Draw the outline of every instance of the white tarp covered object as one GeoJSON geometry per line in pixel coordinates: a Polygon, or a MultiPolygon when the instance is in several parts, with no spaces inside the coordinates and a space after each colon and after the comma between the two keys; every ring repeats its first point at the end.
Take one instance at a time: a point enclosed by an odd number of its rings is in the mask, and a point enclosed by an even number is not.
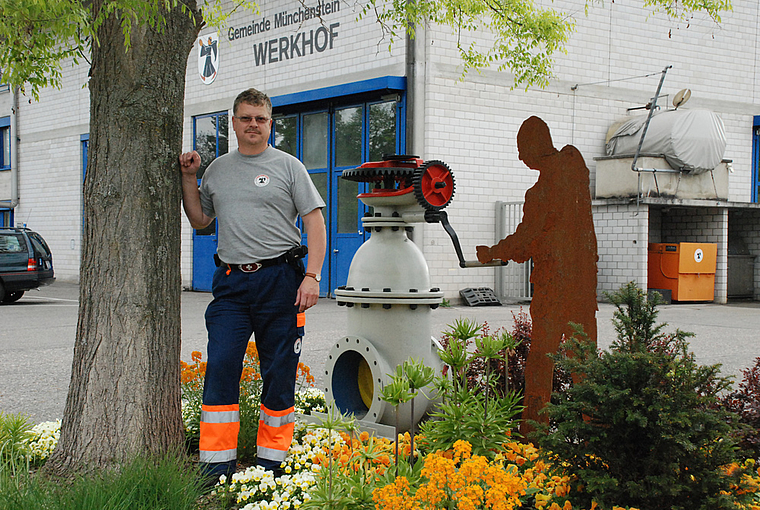
{"type": "MultiPolygon", "coordinates": [[[[642,146],[640,154],[662,155],[673,169],[696,174],[712,170],[722,161],[726,146],[725,128],[721,118],[713,112],[699,109],[689,110],[666,110],[653,114],[642,146]]],[[[647,115],[633,117],[619,125],[606,144],[606,152],[608,156],[634,156],[636,152],[647,115]]]]}

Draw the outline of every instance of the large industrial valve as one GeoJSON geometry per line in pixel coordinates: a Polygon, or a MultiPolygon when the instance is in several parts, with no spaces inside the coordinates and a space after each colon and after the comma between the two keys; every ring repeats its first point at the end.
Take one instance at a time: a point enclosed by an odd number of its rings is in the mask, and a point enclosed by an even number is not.
{"type": "MultiPolygon", "coordinates": [[[[363,228],[371,233],[370,238],[357,250],[350,267],[346,285],[335,290],[338,304],[348,308],[347,335],[334,343],[326,363],[326,396],[342,412],[364,421],[392,425],[396,423],[395,409],[380,398],[382,389],[397,366],[412,357],[439,371],[442,366],[438,353],[439,346],[431,335],[431,310],[437,308],[443,300],[443,292],[431,284],[427,263],[421,251],[407,235],[412,223],[441,222],[454,243],[461,267],[483,266],[479,263],[464,261],[458,240],[443,210],[452,200],[455,188],[453,175],[449,167],[441,161],[424,162],[415,156],[390,156],[379,162],[371,162],[343,172],[342,178],[372,184],[374,189],[357,197],[374,210],[362,220],[363,228]]],[[[421,394],[415,402],[413,417],[410,404],[402,405],[399,411],[399,426],[407,430],[427,412],[431,400],[421,394]]]]}

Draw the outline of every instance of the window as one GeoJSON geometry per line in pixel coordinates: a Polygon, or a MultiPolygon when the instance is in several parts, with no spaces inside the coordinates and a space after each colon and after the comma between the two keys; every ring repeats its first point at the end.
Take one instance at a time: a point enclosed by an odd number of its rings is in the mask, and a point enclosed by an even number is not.
{"type": "MultiPolygon", "coordinates": [[[[196,177],[200,180],[209,164],[219,156],[228,152],[229,148],[228,141],[229,119],[227,111],[201,116],[197,116],[193,118],[194,131],[194,149],[199,153],[201,160],[201,165],[197,173],[196,177]]],[[[216,233],[216,221],[212,221],[206,228],[194,231],[196,236],[214,236],[216,233]]]]}
{"type": "Polygon", "coordinates": [[[355,168],[365,162],[382,160],[384,155],[403,154],[405,135],[403,128],[405,123],[404,104],[405,98],[401,91],[386,97],[383,90],[368,92],[360,95],[350,94],[334,97],[326,97],[324,101],[314,101],[311,95],[302,103],[295,101],[282,106],[275,106],[272,145],[299,158],[304,164],[326,204],[323,214],[326,220],[328,249],[323,274],[322,295],[346,283],[350,264],[354,254],[368,236],[362,227],[361,218],[372,210],[356,197],[367,190],[367,184],[341,178],[343,170],[355,168]]]}
{"type": "Polygon", "coordinates": [[[10,117],[0,118],[0,171],[5,170],[9,170],[11,166],[10,119],[10,117]]]}
{"type": "Polygon", "coordinates": [[[13,209],[0,209],[0,227],[9,227],[13,226],[13,209]]]}
{"type": "Polygon", "coordinates": [[[1,69],[0,71],[0,92],[9,92],[10,88],[9,84],[3,82],[3,73],[1,69]]]}
{"type": "Polygon", "coordinates": [[[208,115],[194,117],[194,144],[195,150],[201,155],[201,166],[197,174],[197,178],[200,179],[210,163],[217,157],[228,152],[228,137],[229,121],[227,112],[221,112],[208,115]]]}
{"type": "Polygon", "coordinates": [[[22,234],[9,234],[0,236],[0,253],[22,253],[27,252],[27,247],[26,242],[22,234]]]}
{"type": "Polygon", "coordinates": [[[50,249],[44,240],[39,234],[32,232],[27,233],[31,242],[36,257],[50,257],[51,255],[50,249]]]}
{"type": "Polygon", "coordinates": [[[86,175],[88,160],[89,133],[80,136],[82,168],[83,182],[86,175]]]}

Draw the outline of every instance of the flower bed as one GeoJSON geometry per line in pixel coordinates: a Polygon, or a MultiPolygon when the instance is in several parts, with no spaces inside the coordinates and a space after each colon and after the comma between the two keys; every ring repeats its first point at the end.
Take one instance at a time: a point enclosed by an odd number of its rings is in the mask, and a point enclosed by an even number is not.
{"type": "MultiPolygon", "coordinates": [[[[320,427],[297,421],[294,438],[279,478],[259,467],[247,467],[215,487],[221,506],[247,510],[350,508],[380,510],[431,509],[628,510],[760,510],[760,468],[756,465],[757,445],[758,368],[747,372],[739,391],[722,400],[716,395],[731,385],[714,366],[699,366],[687,349],[687,333],[664,334],[654,323],[656,303],[645,302],[645,294],[631,284],[612,297],[618,308],[613,322],[620,336],[609,351],[600,352],[578,332],[554,359],[565,374],[582,372],[586,376],[574,384],[569,377],[562,378],[546,411],[551,423],[538,428],[537,447],[514,434],[519,421],[521,377],[530,334],[522,315],[516,321],[521,336],[458,320],[446,336],[441,357],[448,373],[440,375],[412,360],[398,366],[383,390],[383,398],[394,406],[413,401],[420,392],[435,390],[438,404],[421,428],[421,434],[399,434],[396,442],[360,431],[356,422],[327,406],[306,365],[299,366],[300,389],[296,397],[296,412],[307,415],[316,410],[326,413],[320,427]]],[[[241,426],[238,456],[245,463],[254,459],[260,382],[255,344],[250,344],[241,381],[241,426]]],[[[9,419],[5,428],[17,431],[7,437],[23,438],[9,449],[23,453],[32,465],[42,463],[56,445],[61,421],[31,426],[9,419]]],[[[183,412],[190,446],[197,434],[205,364],[197,351],[182,367],[183,412]]],[[[3,426],[0,422],[0,447],[3,443],[3,426]]]]}

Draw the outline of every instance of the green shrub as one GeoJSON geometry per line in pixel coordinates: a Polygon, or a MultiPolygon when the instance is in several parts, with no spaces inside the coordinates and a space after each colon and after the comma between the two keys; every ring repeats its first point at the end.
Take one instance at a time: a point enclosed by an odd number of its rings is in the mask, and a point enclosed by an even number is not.
{"type": "Polygon", "coordinates": [[[729,379],[719,376],[719,365],[699,366],[688,349],[687,338],[693,335],[677,330],[672,334],[661,333],[666,324],[655,325],[657,299],[647,301],[644,292],[631,283],[608,296],[616,307],[613,322],[618,337],[608,351],[598,351],[580,329],[565,345],[566,353],[555,356],[555,362],[568,373],[584,374],[581,380],[555,396],[557,400],[547,406],[552,428],[544,427],[537,437],[541,445],[550,450],[565,463],[569,472],[576,477],[584,492],[575,495],[588,506],[593,499],[605,509],[614,504],[654,510],[700,509],[711,510],[734,507],[727,492],[734,479],[722,468],[734,459],[734,445],[730,438],[731,427],[726,423],[727,413],[715,407],[718,393],[730,386],[729,379]]]}
{"type": "Polygon", "coordinates": [[[444,337],[445,349],[439,354],[446,367],[446,375],[437,378],[438,399],[427,421],[421,424],[422,444],[426,451],[445,450],[451,449],[457,440],[468,441],[472,446],[473,454],[492,458],[509,437],[516,425],[515,418],[522,410],[520,393],[509,388],[507,370],[508,358],[518,345],[509,333],[502,331],[491,332],[485,327],[465,319],[456,321],[444,337]]]}
{"type": "Polygon", "coordinates": [[[31,458],[31,452],[29,448],[29,441],[33,438],[32,429],[32,425],[25,416],[13,414],[8,414],[0,412],[0,477],[13,476],[20,472],[28,471],[31,458]]]}
{"type": "Polygon", "coordinates": [[[238,436],[238,460],[245,463],[254,461],[256,456],[256,450],[257,438],[260,415],[260,405],[261,385],[259,380],[255,383],[251,384],[241,383],[241,392],[239,401],[240,421],[240,430],[238,436]]]}
{"type": "MultiPolygon", "coordinates": [[[[458,321],[445,332],[442,339],[443,347],[448,348],[452,342],[462,344],[475,355],[468,360],[466,372],[467,386],[474,391],[486,391],[481,382],[488,380],[493,392],[505,398],[509,392],[523,395],[525,387],[525,371],[532,338],[532,322],[529,314],[521,308],[518,314],[512,313],[513,323],[511,330],[507,333],[502,327],[491,333],[488,323],[481,325],[465,320],[458,321]],[[480,338],[506,338],[510,339],[508,347],[499,353],[499,356],[484,356],[478,344],[480,338]],[[474,330],[461,329],[462,324],[466,324],[474,330]]],[[[553,391],[559,391],[572,382],[571,375],[555,367],[553,378],[553,391]]]]}

